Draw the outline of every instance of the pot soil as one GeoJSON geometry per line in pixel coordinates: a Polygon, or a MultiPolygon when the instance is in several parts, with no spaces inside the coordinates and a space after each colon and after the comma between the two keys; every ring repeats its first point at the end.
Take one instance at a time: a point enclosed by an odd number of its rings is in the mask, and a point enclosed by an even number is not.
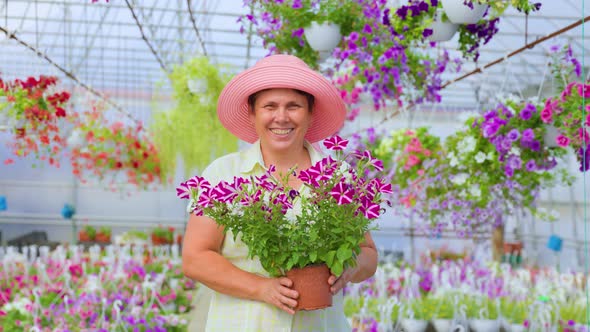
{"type": "Polygon", "coordinates": [[[293,281],[293,286],[292,288],[298,292],[299,296],[297,300],[298,303],[294,310],[316,310],[332,306],[332,296],[328,282],[330,276],[330,272],[328,268],[324,263],[320,265],[313,265],[302,268],[295,268],[288,271],[287,270],[286,277],[293,281]]]}

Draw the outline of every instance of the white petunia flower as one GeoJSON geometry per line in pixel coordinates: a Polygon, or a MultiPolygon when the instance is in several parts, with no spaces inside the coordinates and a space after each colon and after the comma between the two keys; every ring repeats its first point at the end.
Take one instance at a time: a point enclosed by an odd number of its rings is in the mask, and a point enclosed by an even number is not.
{"type": "Polygon", "coordinates": [[[461,173],[456,175],[450,180],[455,184],[460,185],[461,185],[465,183],[468,178],[468,175],[465,173],[461,173]]]}
{"type": "Polygon", "coordinates": [[[466,153],[468,153],[474,151],[476,146],[476,141],[474,137],[472,136],[466,136],[463,140],[458,143],[458,148],[461,152],[466,153]]]}
{"type": "Polygon", "coordinates": [[[470,195],[474,197],[479,198],[481,195],[481,188],[480,190],[479,186],[472,186],[469,190],[470,195]]]}
{"type": "Polygon", "coordinates": [[[486,154],[480,151],[475,155],[475,159],[478,164],[479,164],[483,163],[486,159],[486,154]]]}
{"type": "Polygon", "coordinates": [[[510,153],[515,155],[520,156],[521,152],[520,148],[518,147],[513,146],[510,151],[510,153]]]}
{"type": "Polygon", "coordinates": [[[494,158],[494,154],[491,150],[490,153],[489,151],[486,157],[488,160],[493,160],[494,158]]]}

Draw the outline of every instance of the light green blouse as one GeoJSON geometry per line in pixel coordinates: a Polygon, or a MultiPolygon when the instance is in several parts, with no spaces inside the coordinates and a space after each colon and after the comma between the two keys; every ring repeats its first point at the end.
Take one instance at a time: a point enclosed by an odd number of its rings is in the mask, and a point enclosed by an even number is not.
{"type": "MultiPolygon", "coordinates": [[[[195,307],[189,331],[222,332],[232,331],[255,332],[295,332],[312,331],[316,332],[347,331],[352,330],[343,312],[343,296],[341,292],[333,297],[333,303],[331,307],[325,309],[310,311],[298,311],[295,315],[291,315],[271,305],[262,302],[240,299],[214,291],[200,284],[195,299],[195,307]]],[[[234,176],[260,175],[265,171],[259,140],[246,150],[227,155],[216,160],[208,166],[202,175],[214,185],[222,180],[233,181],[234,176]]],[[[247,259],[248,247],[238,237],[235,242],[229,230],[225,237],[221,254],[236,266],[246,271],[261,275],[268,276],[257,258],[253,259],[247,259]]],[[[311,162],[314,164],[323,158],[321,153],[306,142],[305,146],[310,155],[311,162]]]]}

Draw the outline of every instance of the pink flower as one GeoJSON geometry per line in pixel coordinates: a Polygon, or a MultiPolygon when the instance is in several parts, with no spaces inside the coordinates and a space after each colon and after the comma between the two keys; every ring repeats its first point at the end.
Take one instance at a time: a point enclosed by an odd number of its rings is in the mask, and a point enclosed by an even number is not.
{"type": "Polygon", "coordinates": [[[570,141],[570,140],[568,137],[561,134],[556,137],[556,142],[559,146],[563,147],[567,147],[569,145],[570,141]]]}
{"type": "Polygon", "coordinates": [[[552,109],[548,107],[546,107],[540,112],[541,120],[545,123],[551,123],[552,121],[552,109]]]}
{"type": "Polygon", "coordinates": [[[335,150],[333,151],[342,150],[347,146],[349,141],[344,139],[337,135],[334,136],[329,138],[323,141],[323,144],[330,150],[335,150]]]}
{"type": "Polygon", "coordinates": [[[420,159],[414,155],[410,155],[408,158],[404,167],[407,171],[408,170],[412,167],[420,163],[420,159]]]}
{"type": "Polygon", "coordinates": [[[584,98],[590,98],[590,84],[578,84],[578,95],[584,98]]]}
{"type": "Polygon", "coordinates": [[[588,104],[587,106],[586,104],[586,109],[589,114],[587,114],[585,124],[586,126],[590,126],[590,104],[588,104]]]}

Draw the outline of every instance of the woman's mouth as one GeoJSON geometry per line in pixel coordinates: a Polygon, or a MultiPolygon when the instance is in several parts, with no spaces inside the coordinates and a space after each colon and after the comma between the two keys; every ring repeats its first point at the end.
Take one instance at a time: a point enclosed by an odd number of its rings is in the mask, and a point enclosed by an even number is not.
{"type": "Polygon", "coordinates": [[[286,135],[292,132],[293,130],[292,128],[288,129],[278,129],[274,128],[276,129],[270,129],[270,130],[273,134],[280,135],[286,135]]]}

